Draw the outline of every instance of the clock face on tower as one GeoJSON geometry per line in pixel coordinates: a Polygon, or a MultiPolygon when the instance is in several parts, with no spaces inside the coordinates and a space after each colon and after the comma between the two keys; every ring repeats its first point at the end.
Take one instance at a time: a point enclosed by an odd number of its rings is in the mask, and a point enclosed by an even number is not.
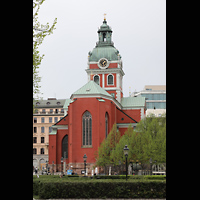
{"type": "Polygon", "coordinates": [[[108,60],[104,58],[101,58],[98,63],[98,66],[103,69],[108,67],[109,63],[108,65],[108,60]]]}

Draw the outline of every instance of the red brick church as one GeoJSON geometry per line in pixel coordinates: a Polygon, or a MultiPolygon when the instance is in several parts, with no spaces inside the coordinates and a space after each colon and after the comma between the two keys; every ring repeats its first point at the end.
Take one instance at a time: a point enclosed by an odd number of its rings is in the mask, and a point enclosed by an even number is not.
{"type": "Polygon", "coordinates": [[[118,50],[114,47],[114,43],[112,41],[112,31],[105,18],[102,24],[97,32],[99,40],[93,50],[88,53],[88,66],[86,70],[88,78],[88,82],[71,95],[70,99],[67,99],[64,105],[65,115],[62,119],[52,126],[52,131],[49,135],[49,165],[54,165],[54,171],[56,170],[60,171],[61,163],[61,156],[66,164],[66,169],[72,168],[76,174],[81,174],[81,170],[84,170],[84,164],[83,157],[85,153],[87,156],[87,170],[89,174],[95,164],[95,154],[104,138],[106,138],[112,128],[113,124],[116,123],[119,131],[123,135],[130,123],[134,127],[145,115],[146,108],[145,97],[123,97],[123,78],[124,74],[122,60],[118,50]]]}

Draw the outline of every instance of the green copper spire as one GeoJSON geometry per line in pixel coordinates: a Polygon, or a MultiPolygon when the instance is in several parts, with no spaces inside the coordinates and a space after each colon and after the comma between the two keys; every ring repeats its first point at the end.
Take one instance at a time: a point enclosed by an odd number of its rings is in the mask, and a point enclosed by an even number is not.
{"type": "Polygon", "coordinates": [[[114,45],[111,39],[112,34],[112,30],[111,30],[110,26],[107,25],[107,22],[105,18],[104,19],[103,24],[101,25],[99,30],[97,31],[99,38],[99,42],[98,40],[97,46],[112,46],[114,45]]]}
{"type": "Polygon", "coordinates": [[[113,44],[111,37],[112,39],[112,32],[111,28],[107,23],[105,16],[104,14],[104,19],[103,23],[100,27],[97,32],[98,34],[98,39],[99,39],[94,49],[88,53],[89,55],[89,61],[93,61],[98,62],[100,58],[105,58],[109,60],[109,61],[113,60],[117,60],[122,57],[120,55],[119,57],[119,52],[114,46],[114,42],[113,44]]]}

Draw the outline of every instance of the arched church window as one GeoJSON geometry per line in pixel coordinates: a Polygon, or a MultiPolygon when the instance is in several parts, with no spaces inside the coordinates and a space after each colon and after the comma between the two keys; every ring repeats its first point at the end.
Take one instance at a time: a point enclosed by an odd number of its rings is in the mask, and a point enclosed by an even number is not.
{"type": "Polygon", "coordinates": [[[99,77],[100,76],[96,75],[94,77],[94,82],[98,84],[99,86],[99,77]]]}
{"type": "Polygon", "coordinates": [[[67,135],[63,138],[62,143],[62,157],[64,158],[68,158],[68,135],[67,135]]]}
{"type": "Polygon", "coordinates": [[[108,113],[106,111],[105,118],[105,136],[107,139],[108,133],[108,113]]]}
{"type": "Polygon", "coordinates": [[[113,85],[113,81],[114,83],[113,79],[113,75],[109,74],[111,75],[108,75],[108,85],[113,85]]]}
{"type": "Polygon", "coordinates": [[[87,111],[83,114],[82,121],[82,142],[83,146],[87,146],[92,145],[92,116],[90,112],[88,111],[87,111]]]}

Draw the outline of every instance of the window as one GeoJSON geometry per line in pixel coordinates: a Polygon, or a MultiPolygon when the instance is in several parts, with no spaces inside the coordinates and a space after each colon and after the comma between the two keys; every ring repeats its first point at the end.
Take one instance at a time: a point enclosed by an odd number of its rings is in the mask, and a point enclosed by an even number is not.
{"type": "Polygon", "coordinates": [[[50,109],[50,113],[53,113],[53,109],[50,109]]]}
{"type": "Polygon", "coordinates": [[[105,118],[105,136],[107,139],[108,133],[108,113],[106,111],[105,118]]]}
{"type": "Polygon", "coordinates": [[[41,133],[44,133],[44,127],[41,127],[41,133]]]}
{"type": "Polygon", "coordinates": [[[58,117],[54,117],[54,122],[56,123],[58,121],[58,117]]]}
{"type": "Polygon", "coordinates": [[[113,75],[108,75],[108,85],[113,85],[114,83],[113,79],[113,75]]]}
{"type": "Polygon", "coordinates": [[[40,154],[44,154],[44,148],[41,148],[40,150],[40,154]]]}
{"type": "Polygon", "coordinates": [[[37,154],[37,149],[35,148],[33,148],[33,154],[37,154]]]}
{"type": "Polygon", "coordinates": [[[61,109],[61,113],[64,113],[64,109],[61,109]]]}
{"type": "Polygon", "coordinates": [[[83,146],[84,146],[92,145],[92,117],[89,111],[87,111],[83,114],[82,121],[82,135],[83,143],[82,141],[83,146]]]}
{"type": "Polygon", "coordinates": [[[103,42],[106,41],[106,33],[103,33],[103,42]]]}
{"type": "Polygon", "coordinates": [[[46,113],[45,109],[42,109],[42,113],[46,113]]]}
{"type": "Polygon", "coordinates": [[[55,112],[58,113],[58,109],[55,109],[55,112]]]}
{"type": "Polygon", "coordinates": [[[33,127],[34,129],[34,133],[37,133],[37,127],[33,127]]]}
{"type": "Polygon", "coordinates": [[[44,139],[45,141],[44,137],[41,137],[41,143],[44,143],[44,139]]]}
{"type": "Polygon", "coordinates": [[[99,77],[100,76],[96,75],[94,77],[94,82],[99,85],[99,77]]]}
{"type": "Polygon", "coordinates": [[[37,118],[34,118],[34,123],[37,123],[37,118]]]}
{"type": "Polygon", "coordinates": [[[37,143],[37,137],[33,137],[33,143],[37,143]]]}
{"type": "Polygon", "coordinates": [[[67,135],[63,138],[62,143],[62,157],[64,158],[68,158],[68,135],[67,135]]]}
{"type": "Polygon", "coordinates": [[[52,117],[49,117],[49,123],[52,123],[52,117]]]}
{"type": "Polygon", "coordinates": [[[45,120],[43,116],[41,119],[41,123],[45,123],[45,120]]]}
{"type": "Polygon", "coordinates": [[[52,127],[49,127],[49,133],[53,132],[52,131],[52,127]]]}

